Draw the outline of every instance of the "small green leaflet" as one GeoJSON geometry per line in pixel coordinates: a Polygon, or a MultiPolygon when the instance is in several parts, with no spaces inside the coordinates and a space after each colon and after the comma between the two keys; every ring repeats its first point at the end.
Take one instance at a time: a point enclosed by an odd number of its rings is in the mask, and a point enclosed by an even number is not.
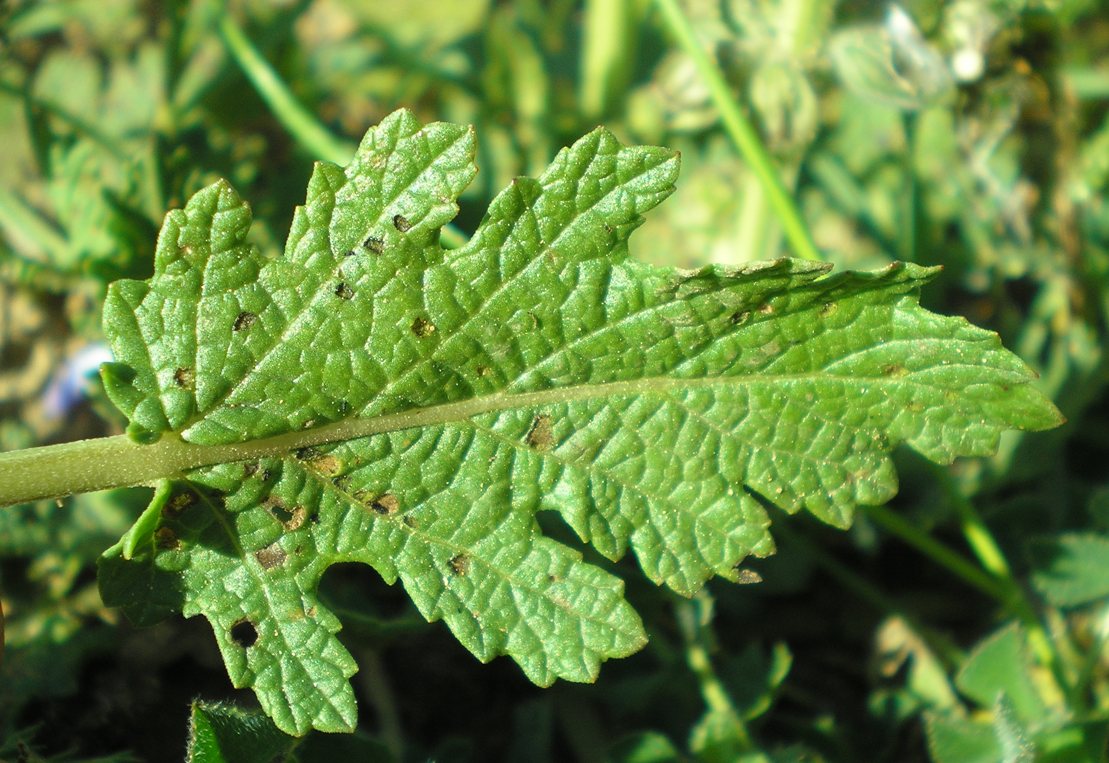
{"type": "Polygon", "coordinates": [[[1060,423],[1059,413],[1028,383],[1033,375],[993,334],[919,308],[916,293],[934,271],[900,263],[875,273],[828,274],[827,266],[785,259],[738,269],[670,270],[630,260],[626,242],[645,212],[670,194],[679,169],[677,152],[655,147],[625,147],[601,128],[561,152],[540,179],[518,178],[496,198],[469,244],[451,252],[438,246],[439,229],[457,213],[456,198],[476,172],[473,129],[439,122],[424,126],[401,110],[367,133],[350,167],[317,164],[282,257],[269,259],[246,244],[250,209],[225,182],[215,183],[165,218],[151,280],[113,283],[105,305],[105,326],[116,360],[102,373],[109,396],[130,418],[129,434],[143,442],[165,437],[232,448],[235,461],[192,470],[162,484],[144,518],[101,562],[103,598],[145,623],[177,611],[209,618],[234,685],[252,687],[279,728],[292,734],[353,729],[357,711],[348,679],[357,667],[335,636],[341,624],[316,598],[317,583],[331,563],[364,561],[391,583],[399,579],[425,618],[442,621],[482,661],[507,653],[535,683],[594,680],[602,660],[634,653],[647,638],[618,578],[539,533],[535,512],[556,511],[583,541],[613,561],[631,549],[648,578],[688,596],[715,575],[735,580],[741,560],[773,552],[763,500],[846,528],[856,505],[885,502],[897,489],[888,450],[903,441],[935,461],[990,453],[1005,428],[1041,429],[1060,423]]]}

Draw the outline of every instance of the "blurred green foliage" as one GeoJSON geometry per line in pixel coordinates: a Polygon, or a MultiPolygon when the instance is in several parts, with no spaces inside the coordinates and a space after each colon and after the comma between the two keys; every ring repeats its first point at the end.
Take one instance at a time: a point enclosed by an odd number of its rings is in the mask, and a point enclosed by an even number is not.
{"type": "MultiPolygon", "coordinates": [[[[996,457],[937,470],[905,454],[902,492],[891,507],[907,523],[899,530],[875,512],[845,535],[782,515],[780,553],[747,571],[756,585],[713,584],[697,600],[678,601],[628,573],[628,593],[652,636],[644,653],[605,668],[597,685],[536,689],[506,660],[481,667],[440,629],[423,625],[403,596],[360,568],[330,571],[322,592],[347,625],[343,639],[358,659],[362,728],[351,743],[400,760],[765,761],[1089,761],[1104,759],[1109,731],[1109,598],[1105,583],[1109,535],[1109,403],[1104,350],[1109,314],[1109,16],[1096,0],[907,0],[900,6],[831,0],[688,0],[681,4],[698,37],[761,134],[822,253],[839,266],[875,267],[897,258],[946,266],[945,275],[924,295],[930,306],[992,328],[1033,367],[1071,423],[1051,434],[1008,437],[996,457]],[[937,541],[978,571],[974,576],[942,560],[926,542],[937,541]]],[[[684,152],[680,189],[636,235],[636,254],[666,264],[736,263],[789,253],[762,187],[722,130],[707,85],[648,0],[550,0],[362,3],[338,0],[143,3],[136,0],[24,1],[0,7],[0,449],[113,433],[121,426],[94,381],[57,404],[51,386],[88,371],[69,361],[100,340],[98,311],[107,281],[148,275],[161,215],[219,176],[255,203],[254,243],[276,253],[315,159],[343,160],[365,128],[402,105],[421,117],[477,124],[482,172],[465,195],[457,230],[471,232],[490,197],[516,174],[536,174],[558,149],[602,121],[626,142],[669,145],[684,152]],[[238,28],[300,114],[283,107],[233,41],[238,28]]],[[[139,632],[99,602],[93,574],[94,559],[132,522],[144,500],[141,489],[0,510],[0,601],[7,619],[0,677],[0,759],[179,759],[187,750],[223,748],[242,723],[262,735],[248,695],[232,695],[204,625],[179,622],[139,632]],[[190,701],[240,702],[241,710],[190,701]]],[[[277,754],[307,757],[328,740],[296,744],[267,736],[277,754]]]]}

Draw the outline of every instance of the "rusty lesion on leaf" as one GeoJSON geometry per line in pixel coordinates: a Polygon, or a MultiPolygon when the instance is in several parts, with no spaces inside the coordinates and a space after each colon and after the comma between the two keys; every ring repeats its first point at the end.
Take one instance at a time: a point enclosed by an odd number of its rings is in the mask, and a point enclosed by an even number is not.
{"type": "Polygon", "coordinates": [[[193,389],[195,382],[195,374],[192,368],[184,367],[179,367],[174,370],[173,379],[176,386],[183,389],[193,389]]]}
{"type": "Polygon", "coordinates": [[[552,418],[547,414],[540,414],[535,417],[526,438],[527,445],[533,449],[542,452],[550,450],[554,445],[552,418]]]}
{"type": "Polygon", "coordinates": [[[268,570],[283,565],[287,558],[287,554],[277,541],[264,548],[254,552],[254,556],[263,569],[268,570]]]}
{"type": "Polygon", "coordinates": [[[413,334],[420,338],[425,338],[430,336],[436,332],[436,326],[428,320],[422,316],[416,317],[411,325],[411,330],[413,334]]]}
{"type": "Polygon", "coordinates": [[[375,513],[383,515],[393,515],[399,512],[400,504],[396,496],[390,493],[384,493],[371,501],[369,505],[375,513]]]}
{"type": "Polygon", "coordinates": [[[237,332],[251,327],[258,319],[257,315],[248,311],[242,311],[237,316],[233,324],[233,330],[237,332]]]}
{"type": "Polygon", "coordinates": [[[168,527],[162,526],[157,529],[154,534],[155,545],[158,549],[165,550],[175,550],[180,548],[180,542],[175,531],[168,527]]]}
{"type": "Polygon", "coordinates": [[[448,565],[453,574],[459,576],[464,576],[469,572],[471,560],[469,556],[463,553],[458,553],[449,560],[448,565]]]}

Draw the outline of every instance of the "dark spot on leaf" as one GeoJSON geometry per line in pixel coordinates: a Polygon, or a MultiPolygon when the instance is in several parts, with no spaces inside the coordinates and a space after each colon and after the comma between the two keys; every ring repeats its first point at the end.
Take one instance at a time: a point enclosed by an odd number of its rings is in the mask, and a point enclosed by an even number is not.
{"type": "Polygon", "coordinates": [[[479,365],[475,367],[477,375],[482,378],[488,377],[491,373],[491,369],[487,366],[479,365]]]}
{"type": "Polygon", "coordinates": [[[268,570],[281,565],[286,561],[287,557],[286,553],[277,542],[255,552],[255,557],[264,570],[268,570]]]}
{"type": "Polygon", "coordinates": [[[308,466],[323,474],[330,476],[338,475],[342,468],[342,463],[339,459],[332,455],[322,455],[308,460],[308,466]]]}
{"type": "Polygon", "coordinates": [[[897,364],[891,364],[883,368],[883,374],[888,377],[898,378],[903,377],[909,374],[909,372],[904,366],[897,364]]]}
{"type": "Polygon", "coordinates": [[[350,410],[350,405],[348,401],[343,400],[338,402],[337,410],[340,416],[345,416],[350,410]]]}
{"type": "Polygon", "coordinates": [[[354,296],[353,290],[344,282],[339,282],[334,291],[335,295],[341,299],[348,300],[354,296]]]}
{"type": "Polygon", "coordinates": [[[309,460],[320,457],[319,451],[313,447],[309,446],[296,449],[294,452],[295,457],[299,460],[309,460]]]}
{"type": "Polygon", "coordinates": [[[545,451],[550,450],[553,444],[552,423],[551,415],[541,414],[536,416],[526,437],[526,442],[528,446],[538,451],[545,451]]]}
{"type": "Polygon", "coordinates": [[[257,315],[250,312],[244,311],[239,313],[233,325],[233,331],[240,331],[251,327],[257,320],[257,315]]]}
{"type": "Polygon", "coordinates": [[[175,383],[179,388],[192,389],[195,381],[195,375],[192,368],[180,367],[175,370],[173,377],[175,383]]]}
{"type": "Polygon", "coordinates": [[[310,523],[315,524],[319,524],[320,518],[318,513],[313,513],[308,518],[310,523]]]}
{"type": "Polygon", "coordinates": [[[405,515],[402,520],[404,524],[408,527],[412,529],[416,529],[418,527],[418,523],[416,519],[408,515],[405,515]]]}
{"type": "Polygon", "coordinates": [[[547,574],[547,582],[553,584],[559,582],[559,577],[553,574],[547,574]]]}
{"type": "Polygon", "coordinates": [[[356,251],[353,249],[346,251],[344,256],[348,257],[352,257],[356,255],[356,251]]]}
{"type": "Polygon", "coordinates": [[[397,513],[400,505],[398,500],[394,494],[386,493],[371,501],[370,508],[377,513],[383,515],[391,515],[397,513]]]}
{"type": "Polygon", "coordinates": [[[402,215],[398,214],[393,217],[394,227],[400,232],[404,233],[411,229],[411,223],[402,215]]]}
{"type": "Polygon", "coordinates": [[[380,238],[371,236],[365,239],[363,243],[364,248],[375,254],[382,254],[384,250],[384,241],[380,238]]]}
{"type": "Polygon", "coordinates": [[[453,574],[460,576],[464,576],[468,573],[470,566],[470,558],[465,554],[457,554],[450,559],[448,564],[453,574]]]}
{"type": "Polygon", "coordinates": [[[244,619],[234,624],[230,631],[231,640],[243,648],[248,648],[254,645],[257,641],[258,637],[258,633],[254,625],[248,620],[244,619]]]}
{"type": "Polygon", "coordinates": [[[421,338],[427,338],[436,332],[436,326],[422,316],[418,316],[413,322],[411,326],[412,333],[421,338]]]}
{"type": "Polygon", "coordinates": [[[314,606],[310,606],[305,612],[306,616],[310,618],[315,618],[317,610],[314,606]]]}
{"type": "Polygon", "coordinates": [[[348,475],[333,476],[330,482],[339,490],[346,492],[349,490],[351,479],[348,475]]]}
{"type": "Polygon", "coordinates": [[[288,531],[295,530],[302,526],[306,517],[306,510],[301,506],[297,505],[292,510],[288,509],[280,499],[272,496],[263,503],[263,504],[274,519],[278,521],[288,531]]]}
{"type": "Polygon", "coordinates": [[[162,515],[167,518],[174,519],[180,516],[184,510],[196,502],[196,497],[190,493],[177,493],[170,498],[162,508],[162,515]]]}
{"type": "Polygon", "coordinates": [[[164,550],[177,550],[180,546],[180,542],[174,530],[168,527],[160,527],[154,532],[154,537],[157,548],[164,550]]]}
{"type": "Polygon", "coordinates": [[[748,321],[750,317],[750,311],[738,311],[731,314],[729,320],[734,325],[742,325],[748,321]]]}
{"type": "Polygon", "coordinates": [[[258,471],[260,467],[259,462],[250,462],[243,465],[243,475],[244,479],[254,476],[258,471]]]}
{"type": "Polygon", "coordinates": [[[823,316],[827,316],[831,315],[837,311],[838,307],[837,303],[832,302],[828,302],[823,305],[820,310],[820,314],[823,316]]]}
{"type": "Polygon", "coordinates": [[[272,475],[269,469],[264,469],[261,474],[261,479],[264,483],[270,481],[272,475]]]}

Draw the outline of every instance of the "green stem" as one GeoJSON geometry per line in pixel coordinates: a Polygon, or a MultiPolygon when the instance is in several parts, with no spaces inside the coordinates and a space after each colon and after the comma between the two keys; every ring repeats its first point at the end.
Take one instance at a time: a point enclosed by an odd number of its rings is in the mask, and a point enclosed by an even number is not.
{"type": "Polygon", "coordinates": [[[746,162],[759,180],[795,255],[807,260],[824,261],[823,257],[813,242],[807,226],[781,178],[772,158],[715,64],[711,60],[697,40],[692,27],[675,0],[656,0],[665,22],[683,50],[690,56],[696,68],[708,87],[713,101],[720,113],[725,129],[746,162]]]}
{"type": "Polygon", "coordinates": [[[872,521],[917,550],[937,564],[951,572],[964,582],[993,598],[1003,605],[1008,605],[1009,593],[1006,587],[995,578],[984,572],[962,556],[938,541],[884,506],[867,506],[864,511],[872,521]]]}
{"type": "MultiPolygon", "coordinates": [[[[265,59],[228,13],[222,13],[218,21],[219,31],[230,53],[278,120],[300,145],[313,156],[344,167],[355,153],[355,146],[332,135],[295,97],[278,74],[265,59]]],[[[442,227],[440,240],[447,248],[457,248],[466,243],[467,237],[451,224],[442,227]]]]}
{"type": "Polygon", "coordinates": [[[154,443],[140,444],[123,435],[0,453],[0,507],[39,499],[112,488],[149,484],[162,478],[178,478],[193,469],[216,464],[283,456],[303,448],[367,437],[399,430],[447,424],[498,411],[524,409],[620,395],[665,394],[672,390],[742,384],[771,384],[800,377],[793,375],[765,375],[742,381],[729,377],[698,379],[659,377],[561,387],[531,392],[509,393],[502,392],[374,417],[344,419],[313,428],[225,445],[200,445],[184,441],[179,433],[167,433],[154,443]]]}
{"type": "Polygon", "coordinates": [[[339,165],[344,165],[349,162],[356,148],[351,144],[336,138],[306,109],[299,103],[273,68],[263,57],[228,13],[221,13],[218,22],[219,31],[231,55],[277,118],[302,147],[314,156],[339,165]]]}
{"type": "Polygon", "coordinates": [[[727,689],[719,679],[712,662],[709,646],[709,635],[706,631],[705,607],[711,606],[711,600],[703,593],[693,600],[675,599],[675,614],[685,646],[686,662],[697,680],[706,706],[713,712],[730,720],[735,738],[745,751],[752,749],[752,743],[748,730],[727,689]]]}
{"type": "Polygon", "coordinates": [[[1006,607],[1024,626],[1028,635],[1029,643],[1040,662],[1050,670],[1064,695],[1070,698],[1072,694],[1070,683],[1066,676],[1061,658],[1038,616],[1032,603],[1015,579],[1007,559],[973,504],[958,488],[947,471],[941,467],[933,467],[934,471],[959,517],[964,536],[979,562],[1004,587],[1006,607]]]}

